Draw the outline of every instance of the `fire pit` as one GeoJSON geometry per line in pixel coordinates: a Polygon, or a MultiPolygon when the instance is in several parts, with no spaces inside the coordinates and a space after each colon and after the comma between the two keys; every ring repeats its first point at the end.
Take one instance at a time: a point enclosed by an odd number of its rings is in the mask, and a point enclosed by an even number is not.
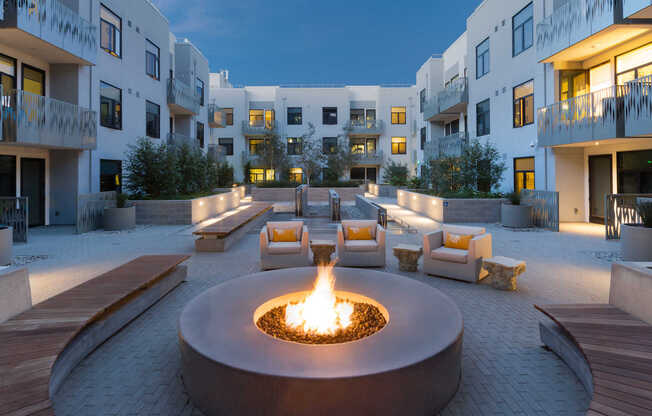
{"type": "Polygon", "coordinates": [[[386,273],[359,269],[306,267],[259,273],[233,280],[206,291],[186,306],[180,318],[179,331],[183,378],[187,390],[193,402],[206,416],[227,414],[250,415],[362,415],[431,415],[442,409],[456,392],[460,380],[463,325],[460,311],[450,299],[436,289],[408,278],[386,273]]]}

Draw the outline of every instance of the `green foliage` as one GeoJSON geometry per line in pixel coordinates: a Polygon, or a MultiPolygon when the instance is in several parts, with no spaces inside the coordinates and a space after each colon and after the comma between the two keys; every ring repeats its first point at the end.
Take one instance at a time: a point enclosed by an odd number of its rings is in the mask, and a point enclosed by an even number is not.
{"type": "Polygon", "coordinates": [[[309,184],[312,187],[322,187],[333,188],[352,187],[356,187],[360,186],[363,181],[356,180],[344,181],[329,181],[325,180],[323,181],[309,184]]]}
{"type": "Polygon", "coordinates": [[[384,167],[383,177],[383,181],[393,186],[407,186],[408,182],[409,175],[409,171],[407,165],[391,161],[384,167]]]}
{"type": "Polygon", "coordinates": [[[216,165],[217,182],[216,182],[218,187],[227,187],[231,186],[234,182],[234,168],[227,162],[223,162],[216,165]]]}
{"type": "Polygon", "coordinates": [[[422,190],[417,190],[417,192],[429,195],[436,196],[444,198],[456,199],[493,199],[504,198],[503,194],[496,192],[483,192],[465,189],[455,192],[437,192],[433,190],[422,190]]]}
{"type": "Polygon", "coordinates": [[[256,187],[261,188],[294,188],[298,186],[296,183],[291,182],[287,180],[283,180],[275,181],[277,180],[273,181],[268,181],[260,182],[256,184],[256,187]]]}
{"type": "Polygon", "coordinates": [[[297,157],[298,167],[302,167],[303,174],[308,184],[318,175],[327,159],[322,150],[320,144],[312,139],[315,132],[315,128],[313,124],[309,122],[308,125],[308,131],[301,136],[302,142],[302,152],[297,157]]]}
{"type": "Polygon", "coordinates": [[[641,217],[643,225],[647,228],[652,228],[652,200],[648,198],[638,198],[636,205],[636,209],[638,213],[641,217]]]}
{"type": "Polygon", "coordinates": [[[416,177],[412,177],[409,181],[408,186],[411,189],[423,189],[427,187],[427,181],[421,177],[415,176],[416,177]]]}
{"type": "Polygon", "coordinates": [[[460,191],[462,188],[462,180],[460,172],[460,162],[459,158],[449,157],[444,157],[430,162],[430,167],[431,181],[434,191],[440,193],[454,193],[460,191]]]}
{"type": "Polygon", "coordinates": [[[329,182],[338,182],[342,176],[352,168],[360,157],[352,152],[348,139],[344,136],[340,136],[338,139],[338,145],[336,151],[326,156],[326,163],[327,167],[324,171],[324,181],[329,182]],[[341,137],[344,140],[340,140],[341,137]]]}
{"type": "Polygon", "coordinates": [[[128,194],[122,193],[118,193],[116,196],[116,207],[119,208],[124,208],[128,205],[126,205],[129,198],[128,194]]]}
{"type": "Polygon", "coordinates": [[[514,191],[509,193],[506,196],[512,205],[520,205],[521,203],[521,193],[519,192],[514,191]]]}
{"type": "Polygon", "coordinates": [[[251,162],[247,161],[243,164],[243,168],[244,182],[246,184],[250,184],[251,182],[250,177],[250,173],[252,166],[251,162]]]}

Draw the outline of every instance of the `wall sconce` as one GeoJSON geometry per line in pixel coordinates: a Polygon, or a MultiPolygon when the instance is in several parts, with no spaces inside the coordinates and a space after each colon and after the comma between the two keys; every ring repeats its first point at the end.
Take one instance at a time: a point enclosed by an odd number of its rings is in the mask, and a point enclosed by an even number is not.
{"type": "Polygon", "coordinates": [[[413,200],[417,200],[416,194],[414,197],[413,195],[413,200]]]}
{"type": "Polygon", "coordinates": [[[225,199],[224,198],[223,196],[220,196],[220,199],[221,201],[225,199]]]}
{"type": "Polygon", "coordinates": [[[204,201],[200,201],[199,204],[199,206],[203,206],[204,205],[204,201]]]}
{"type": "Polygon", "coordinates": [[[432,205],[436,205],[435,206],[437,205],[437,200],[432,199],[434,200],[432,200],[432,205]]]}

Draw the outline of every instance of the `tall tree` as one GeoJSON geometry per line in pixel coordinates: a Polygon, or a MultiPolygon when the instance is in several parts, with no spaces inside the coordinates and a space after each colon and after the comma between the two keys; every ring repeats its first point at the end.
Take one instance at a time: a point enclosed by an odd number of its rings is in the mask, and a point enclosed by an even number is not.
{"type": "Polygon", "coordinates": [[[322,168],[326,161],[326,155],[324,155],[322,147],[318,142],[313,139],[315,128],[313,124],[309,122],[308,125],[308,131],[301,136],[301,151],[297,157],[297,163],[299,168],[300,166],[306,178],[307,184],[310,184],[310,178],[316,175],[322,168]]]}

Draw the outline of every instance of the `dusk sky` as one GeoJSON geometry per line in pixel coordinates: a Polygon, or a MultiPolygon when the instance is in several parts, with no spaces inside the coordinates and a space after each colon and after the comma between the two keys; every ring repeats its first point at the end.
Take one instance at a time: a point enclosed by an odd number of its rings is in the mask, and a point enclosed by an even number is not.
{"type": "Polygon", "coordinates": [[[229,69],[232,84],[267,85],[298,83],[331,83],[364,84],[414,83],[416,70],[432,53],[440,53],[464,31],[467,18],[481,0],[459,0],[455,2],[436,0],[375,0],[370,2],[331,0],[326,2],[310,0],[229,0],[152,0],[170,20],[170,29],[180,38],[188,37],[207,56],[212,70],[229,69]]]}

